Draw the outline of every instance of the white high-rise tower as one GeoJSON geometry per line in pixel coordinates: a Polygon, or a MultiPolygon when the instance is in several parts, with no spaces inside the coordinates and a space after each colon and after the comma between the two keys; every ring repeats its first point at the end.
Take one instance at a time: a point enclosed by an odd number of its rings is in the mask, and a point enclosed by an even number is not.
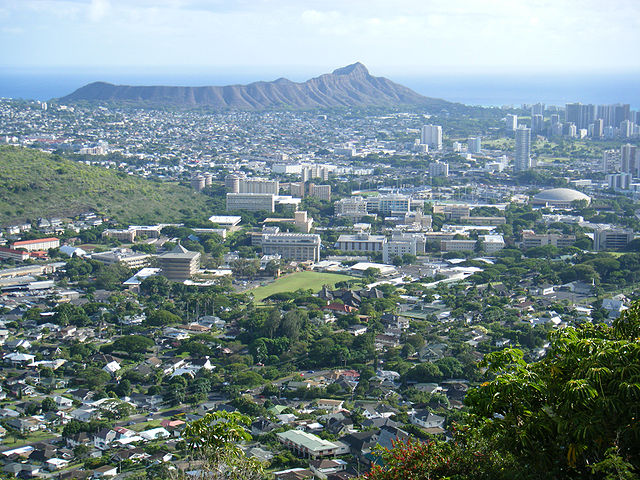
{"type": "Polygon", "coordinates": [[[421,142],[419,143],[428,145],[430,149],[434,149],[438,150],[442,149],[442,127],[437,125],[425,125],[422,127],[421,142]]]}
{"type": "Polygon", "coordinates": [[[515,148],[514,171],[518,172],[527,170],[531,168],[531,159],[530,155],[531,139],[531,129],[527,127],[521,126],[516,129],[515,138],[515,148]]]}

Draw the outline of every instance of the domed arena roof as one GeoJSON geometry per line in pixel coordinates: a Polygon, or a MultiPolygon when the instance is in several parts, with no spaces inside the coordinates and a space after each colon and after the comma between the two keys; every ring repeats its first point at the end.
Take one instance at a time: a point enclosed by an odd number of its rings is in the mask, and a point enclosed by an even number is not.
{"type": "Polygon", "coordinates": [[[535,203],[547,203],[551,204],[558,203],[570,203],[576,200],[586,200],[589,204],[592,198],[583,193],[573,189],[563,188],[554,188],[541,191],[532,198],[535,203]]]}

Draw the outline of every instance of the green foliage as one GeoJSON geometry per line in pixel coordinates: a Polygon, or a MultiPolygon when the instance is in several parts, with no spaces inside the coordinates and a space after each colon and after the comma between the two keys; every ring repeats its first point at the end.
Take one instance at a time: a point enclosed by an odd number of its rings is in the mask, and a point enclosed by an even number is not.
{"type": "Polygon", "coordinates": [[[177,222],[189,217],[210,212],[211,200],[205,195],[179,185],[148,180],[107,169],[85,165],[54,155],[49,155],[35,150],[12,147],[0,147],[0,223],[22,219],[63,215],[73,215],[89,210],[102,212],[123,222],[147,224],[159,221],[168,222],[177,222]],[[175,205],[187,205],[189,208],[177,209],[175,205]]]}

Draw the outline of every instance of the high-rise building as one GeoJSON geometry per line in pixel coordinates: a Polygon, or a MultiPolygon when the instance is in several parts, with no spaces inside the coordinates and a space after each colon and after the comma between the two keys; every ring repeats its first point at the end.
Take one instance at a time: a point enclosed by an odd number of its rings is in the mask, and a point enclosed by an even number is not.
{"type": "Polygon", "coordinates": [[[429,164],[429,177],[448,177],[449,173],[449,163],[437,161],[429,164]]]}
{"type": "Polygon", "coordinates": [[[607,174],[610,173],[619,172],[621,168],[621,150],[607,150],[603,152],[602,165],[602,171],[607,174]]]}
{"type": "Polygon", "coordinates": [[[632,175],[629,173],[620,173],[616,174],[608,174],[606,178],[609,188],[616,190],[628,190],[630,187],[632,179],[632,175]]]}
{"type": "Polygon", "coordinates": [[[516,130],[515,139],[515,147],[514,170],[516,172],[525,171],[531,168],[531,159],[530,155],[531,147],[531,129],[523,126],[521,126],[516,130]]]}
{"type": "Polygon", "coordinates": [[[507,114],[505,120],[505,128],[508,130],[514,131],[517,129],[518,125],[518,119],[517,115],[513,114],[507,114]]]}
{"type": "Polygon", "coordinates": [[[555,125],[559,123],[560,123],[560,118],[559,114],[552,114],[550,118],[551,124],[551,125],[555,125]]]}
{"type": "Polygon", "coordinates": [[[196,190],[199,191],[205,188],[206,182],[205,177],[201,175],[196,175],[198,176],[193,177],[190,182],[191,183],[191,187],[196,190]]]}
{"type": "Polygon", "coordinates": [[[603,119],[598,118],[594,120],[592,132],[591,134],[593,138],[600,138],[603,136],[604,132],[604,123],[603,119]]]}
{"type": "Polygon", "coordinates": [[[623,120],[620,124],[619,130],[620,132],[620,137],[624,138],[628,138],[632,137],[634,124],[629,120],[623,120]]]}
{"type": "Polygon", "coordinates": [[[625,173],[629,173],[636,177],[640,176],[639,172],[640,162],[640,150],[636,145],[626,144],[621,146],[620,150],[621,172],[625,173]]]}
{"type": "Polygon", "coordinates": [[[241,178],[245,178],[243,176],[236,174],[230,174],[225,176],[224,183],[225,181],[225,188],[232,193],[239,193],[239,183],[241,178]]]}
{"type": "Polygon", "coordinates": [[[429,148],[438,150],[442,149],[442,127],[438,125],[425,125],[422,127],[421,138],[421,144],[425,144],[429,146],[429,148]]]}
{"type": "Polygon", "coordinates": [[[565,111],[565,120],[566,122],[575,124],[577,129],[584,129],[588,128],[588,125],[592,123],[596,117],[596,106],[591,104],[585,105],[579,103],[574,103],[570,104],[566,104],[565,111]]]}
{"type": "Polygon", "coordinates": [[[538,103],[531,106],[531,116],[538,115],[543,115],[544,113],[545,108],[545,104],[541,103],[538,103]]]}
{"type": "Polygon", "coordinates": [[[470,137],[467,142],[467,148],[469,153],[475,154],[479,154],[481,151],[481,137],[477,136],[479,137],[470,137]]]}
{"type": "Polygon", "coordinates": [[[631,119],[630,104],[612,104],[610,105],[599,105],[597,108],[597,118],[603,119],[604,125],[606,127],[610,126],[614,127],[618,127],[622,121],[631,119]]]}
{"type": "Polygon", "coordinates": [[[537,134],[543,132],[544,126],[544,118],[542,114],[534,114],[532,117],[532,122],[531,127],[533,132],[537,134]]]}
{"type": "Polygon", "coordinates": [[[572,123],[568,123],[570,124],[565,124],[566,128],[566,132],[565,132],[568,137],[573,138],[577,137],[577,133],[578,133],[576,125],[572,123]]]}

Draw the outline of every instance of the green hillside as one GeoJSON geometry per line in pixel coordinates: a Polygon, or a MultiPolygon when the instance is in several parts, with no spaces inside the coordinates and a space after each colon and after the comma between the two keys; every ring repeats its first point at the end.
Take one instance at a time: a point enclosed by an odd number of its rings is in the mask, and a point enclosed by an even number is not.
{"type": "Polygon", "coordinates": [[[175,183],[153,181],[98,167],[89,166],[30,149],[10,147],[0,147],[0,224],[6,224],[21,220],[55,216],[59,217],[70,216],[93,209],[125,223],[177,222],[189,217],[203,217],[211,215],[210,209],[211,198],[175,183]]]}

